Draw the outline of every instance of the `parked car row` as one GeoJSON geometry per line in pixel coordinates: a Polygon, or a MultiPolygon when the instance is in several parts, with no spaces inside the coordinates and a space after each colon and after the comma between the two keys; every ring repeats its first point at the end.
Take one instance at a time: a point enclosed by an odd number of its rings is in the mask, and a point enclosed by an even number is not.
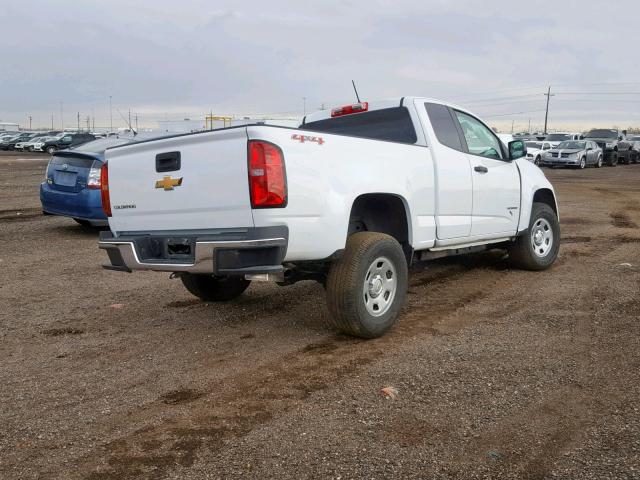
{"type": "Polygon", "coordinates": [[[593,129],[584,133],[552,133],[541,138],[523,133],[513,135],[513,138],[525,140],[527,148],[527,158],[533,163],[540,166],[571,166],[581,168],[591,165],[598,167],[604,165],[615,166],[619,163],[631,164],[640,162],[640,135],[628,135],[626,130],[608,129],[593,129]]]}
{"type": "Polygon", "coordinates": [[[0,150],[11,150],[37,152],[46,152],[52,154],[56,151],[80,145],[96,139],[95,135],[88,133],[80,133],[52,131],[48,132],[13,132],[0,135],[0,150]]]}

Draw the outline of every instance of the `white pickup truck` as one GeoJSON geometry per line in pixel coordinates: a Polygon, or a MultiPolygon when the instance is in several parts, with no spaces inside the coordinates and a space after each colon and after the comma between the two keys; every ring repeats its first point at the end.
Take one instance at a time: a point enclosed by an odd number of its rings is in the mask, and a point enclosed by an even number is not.
{"type": "Polygon", "coordinates": [[[110,262],[104,268],[123,271],[144,270],[167,271],[180,278],[189,292],[206,301],[226,301],[241,295],[252,280],[268,280],[284,285],[301,280],[316,280],[325,285],[331,325],[343,332],[365,338],[379,337],[395,323],[405,299],[411,262],[491,248],[505,248],[516,265],[529,270],[544,270],[556,260],[561,235],[554,189],[541,170],[525,159],[526,147],[521,140],[504,145],[482,121],[465,109],[427,98],[406,97],[396,100],[359,103],[308,115],[298,129],[261,125],[248,125],[158,139],[108,149],[101,177],[102,199],[111,232],[102,232],[99,246],[107,251],[110,262]]]}

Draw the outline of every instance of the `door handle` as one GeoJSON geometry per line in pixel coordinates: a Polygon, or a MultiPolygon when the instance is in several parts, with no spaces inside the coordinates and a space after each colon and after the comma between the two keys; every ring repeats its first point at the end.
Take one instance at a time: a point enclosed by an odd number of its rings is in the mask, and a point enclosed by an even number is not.
{"type": "Polygon", "coordinates": [[[488,168],[480,165],[481,166],[475,166],[474,169],[477,172],[484,173],[488,173],[488,168]]]}

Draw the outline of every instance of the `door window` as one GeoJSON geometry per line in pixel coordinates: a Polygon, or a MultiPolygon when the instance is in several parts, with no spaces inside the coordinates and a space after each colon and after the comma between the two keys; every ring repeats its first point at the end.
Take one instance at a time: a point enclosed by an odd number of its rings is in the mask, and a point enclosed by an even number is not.
{"type": "Polygon", "coordinates": [[[484,125],[480,121],[469,115],[456,111],[455,113],[458,121],[461,126],[468,148],[470,154],[496,159],[502,159],[502,150],[498,138],[484,125]]]}
{"type": "Polygon", "coordinates": [[[425,107],[439,143],[446,146],[459,151],[464,151],[460,137],[452,116],[448,108],[444,105],[432,103],[425,103],[425,107]]]}

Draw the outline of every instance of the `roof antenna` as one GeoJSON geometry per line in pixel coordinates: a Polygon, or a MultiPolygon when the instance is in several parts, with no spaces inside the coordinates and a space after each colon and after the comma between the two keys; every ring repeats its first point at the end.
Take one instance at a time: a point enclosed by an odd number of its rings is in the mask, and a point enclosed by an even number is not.
{"type": "Polygon", "coordinates": [[[128,126],[131,132],[132,131],[134,135],[134,138],[137,134],[136,130],[133,128],[130,122],[130,120],[126,120],[128,119],[121,113],[119,109],[117,109],[117,111],[121,117],[128,126]]]}
{"type": "Polygon", "coordinates": [[[361,103],[356,86],[354,80],[352,80],[352,84],[355,92],[358,103],[361,103]]]}

